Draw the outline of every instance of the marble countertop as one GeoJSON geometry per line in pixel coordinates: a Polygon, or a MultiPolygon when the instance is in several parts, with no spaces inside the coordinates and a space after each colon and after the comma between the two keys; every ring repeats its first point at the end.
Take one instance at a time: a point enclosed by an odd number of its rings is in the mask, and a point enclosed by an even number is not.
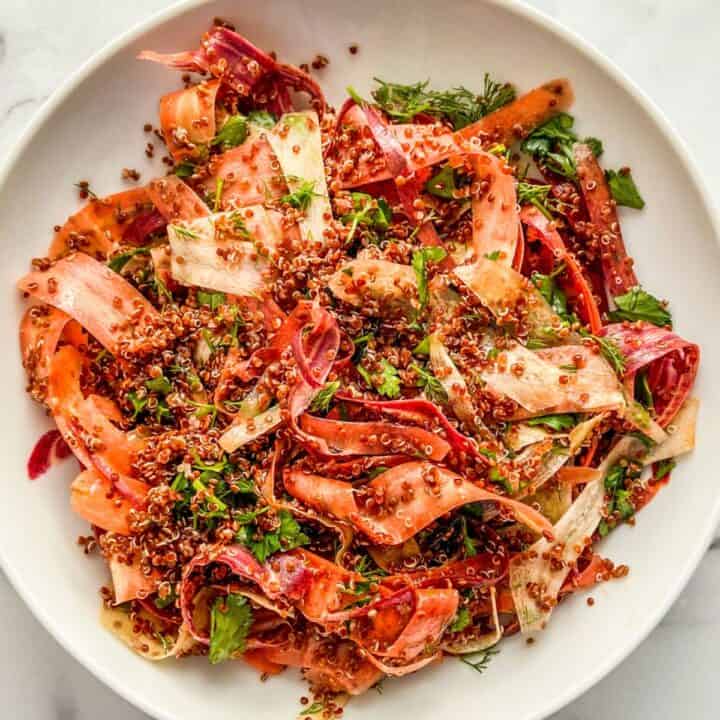
{"type": "MultiPolygon", "coordinates": [[[[604,0],[529,0],[530,4],[565,22],[606,54],[651,96],[682,134],[711,187],[720,187],[720,170],[716,127],[720,113],[720,94],[713,84],[720,59],[720,4],[712,0],[604,0]]],[[[604,720],[608,718],[668,720],[683,717],[701,720],[718,717],[717,667],[720,660],[720,622],[714,612],[720,592],[720,537],[708,552],[689,585],[657,629],[622,665],[586,694],[554,716],[553,720],[604,720]]],[[[70,4],[43,0],[1,0],[0,15],[0,162],[43,102],[76,67],[116,35],[156,11],[172,4],[167,0],[73,0],[70,4]]],[[[140,720],[148,717],[115,695],[75,661],[38,624],[0,572],[0,636],[5,638],[4,647],[14,649],[0,660],[0,697],[7,716],[30,720],[140,720]]]]}

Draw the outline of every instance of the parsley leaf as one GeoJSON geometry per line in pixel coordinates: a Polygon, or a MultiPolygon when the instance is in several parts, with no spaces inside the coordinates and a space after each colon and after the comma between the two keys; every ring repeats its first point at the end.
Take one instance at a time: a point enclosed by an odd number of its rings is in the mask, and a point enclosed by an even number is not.
{"type": "Polygon", "coordinates": [[[583,140],[584,144],[588,145],[592,152],[595,157],[600,157],[604,150],[603,146],[602,141],[597,138],[593,137],[588,137],[583,140]]]}
{"type": "Polygon", "coordinates": [[[360,226],[369,229],[383,231],[387,229],[392,221],[392,212],[386,200],[382,197],[376,199],[367,193],[353,192],[351,195],[353,203],[353,212],[344,215],[340,218],[345,224],[350,223],[350,229],[346,241],[349,245],[360,226]]]}
{"type": "Polygon", "coordinates": [[[523,142],[521,146],[522,151],[532,156],[537,163],[562,176],[569,178],[575,178],[576,171],[572,148],[578,138],[573,130],[574,118],[566,113],[560,113],[533,131],[523,142]]]}
{"type": "Polygon", "coordinates": [[[449,631],[454,633],[456,632],[460,632],[466,628],[470,623],[470,613],[466,607],[461,607],[457,612],[454,620],[449,627],[449,631]]]}
{"type": "Polygon", "coordinates": [[[197,293],[197,300],[200,305],[210,306],[212,312],[227,302],[226,301],[226,295],[222,292],[208,292],[200,290],[197,293]]]}
{"type": "Polygon", "coordinates": [[[148,399],[147,397],[140,397],[134,392],[130,392],[126,395],[131,404],[133,408],[133,413],[132,420],[136,420],[139,416],[145,409],[147,405],[148,399]]]}
{"type": "Polygon", "coordinates": [[[249,547],[260,563],[264,562],[268,557],[277,552],[290,550],[307,544],[311,541],[306,534],[302,532],[301,527],[289,511],[281,510],[278,514],[280,525],[277,531],[264,534],[259,541],[250,541],[249,547]]]}
{"type": "Polygon", "coordinates": [[[410,367],[418,375],[417,386],[423,390],[428,399],[434,402],[438,402],[443,403],[448,401],[448,395],[444,387],[435,375],[431,372],[413,363],[410,367]]]}
{"type": "Polygon", "coordinates": [[[552,220],[552,216],[551,211],[548,205],[548,198],[551,187],[550,185],[541,185],[523,182],[519,182],[517,186],[517,198],[520,205],[528,204],[532,205],[542,212],[548,219],[552,220]]]}
{"type": "Polygon", "coordinates": [[[246,644],[246,639],[253,621],[253,615],[251,607],[248,601],[243,595],[231,594],[225,597],[217,597],[212,607],[211,614],[210,643],[208,656],[211,663],[215,664],[232,658],[235,654],[244,652],[246,644]]]}
{"type": "Polygon", "coordinates": [[[150,248],[146,247],[138,247],[114,256],[109,260],[107,264],[110,269],[117,273],[120,273],[127,263],[134,257],[140,254],[150,254],[150,248]]]}
{"type": "Polygon", "coordinates": [[[377,389],[378,393],[392,399],[399,397],[400,393],[400,378],[397,369],[384,358],[381,361],[382,370],[381,371],[381,382],[377,389]]]}
{"type": "Polygon", "coordinates": [[[610,318],[615,321],[627,320],[632,322],[644,320],[660,327],[672,326],[672,317],[664,305],[656,298],[639,287],[632,288],[628,293],[615,297],[617,309],[609,314],[610,318]]]}
{"type": "Polygon", "coordinates": [[[676,466],[676,461],[673,457],[662,461],[658,463],[657,469],[654,475],[654,479],[657,481],[662,479],[669,475],[676,466]]]}
{"type": "Polygon", "coordinates": [[[457,190],[455,179],[455,173],[450,164],[446,164],[432,177],[428,180],[425,186],[425,190],[431,194],[441,198],[450,200],[454,198],[454,194],[457,190]]]}
{"type": "Polygon", "coordinates": [[[622,375],[625,370],[625,358],[617,344],[609,338],[596,336],[582,329],[579,332],[584,337],[593,339],[599,345],[601,353],[613,368],[617,374],[622,375]]]}
{"type": "Polygon", "coordinates": [[[334,381],[332,382],[327,382],[318,392],[313,399],[309,409],[313,412],[326,412],[329,408],[335,393],[340,389],[340,381],[334,381]]]}
{"type": "Polygon", "coordinates": [[[160,394],[166,395],[172,391],[172,385],[166,376],[162,375],[160,376],[146,381],[145,385],[147,389],[160,394]]]}
{"type": "Polygon", "coordinates": [[[533,418],[527,420],[527,424],[530,426],[537,426],[544,425],[556,431],[568,430],[572,428],[577,424],[577,420],[575,416],[571,414],[552,414],[533,418]]]}
{"type": "Polygon", "coordinates": [[[531,280],[536,287],[555,313],[564,320],[571,321],[572,319],[568,311],[567,300],[565,293],[559,287],[555,279],[565,268],[563,263],[550,274],[546,275],[535,272],[531,275],[531,280]]]}
{"type": "Polygon", "coordinates": [[[473,557],[477,555],[477,551],[474,540],[468,535],[467,528],[467,521],[465,517],[461,515],[460,519],[463,538],[463,546],[465,551],[466,557],[473,557]]]}
{"type": "Polygon", "coordinates": [[[422,339],[411,352],[415,355],[422,356],[428,356],[430,353],[430,336],[426,336],[423,340],[422,339]]]}
{"type": "Polygon", "coordinates": [[[229,117],[223,126],[213,139],[210,145],[219,145],[224,151],[235,147],[241,144],[246,140],[248,133],[247,118],[240,114],[229,117]]]}
{"type": "Polygon", "coordinates": [[[645,203],[638,190],[629,168],[621,168],[619,171],[607,170],[605,174],[611,193],[617,204],[636,209],[644,209],[645,203]]]}
{"type": "Polygon", "coordinates": [[[187,161],[185,161],[176,165],[174,169],[174,173],[177,177],[184,178],[192,176],[195,173],[196,169],[195,165],[187,161]]]}
{"type": "Polygon", "coordinates": [[[308,210],[314,197],[322,196],[314,191],[315,185],[315,181],[307,181],[296,178],[289,178],[299,183],[296,190],[290,193],[285,195],[281,198],[281,202],[287,204],[304,213],[308,210]]]}
{"type": "Polygon", "coordinates": [[[254,111],[251,111],[248,116],[248,122],[259,126],[265,129],[272,129],[275,125],[277,121],[274,115],[267,111],[261,110],[254,111]]]}
{"type": "Polygon", "coordinates": [[[427,262],[440,262],[446,257],[447,253],[444,248],[436,246],[422,248],[414,252],[412,258],[412,266],[417,279],[418,295],[420,302],[420,313],[425,307],[429,299],[427,272],[427,262]]]}

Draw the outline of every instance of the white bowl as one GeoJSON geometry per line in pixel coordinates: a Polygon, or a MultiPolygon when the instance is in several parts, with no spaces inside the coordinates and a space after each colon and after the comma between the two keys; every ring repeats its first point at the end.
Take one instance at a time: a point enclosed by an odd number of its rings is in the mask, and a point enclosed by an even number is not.
{"type": "MultiPolygon", "coordinates": [[[[34,255],[44,255],[54,225],[76,208],[74,182],[87,178],[100,195],[121,189],[120,168],[139,167],[145,179],[162,172],[162,165],[145,161],[143,123],[155,120],[158,96],[180,85],[179,74],[134,59],[139,49],[176,50],[193,48],[214,15],[232,19],[251,40],[293,62],[307,61],[320,51],[332,59],[320,78],[331,99],[339,99],[348,84],[366,94],[372,75],[404,82],[430,78],[440,87],[459,83],[480,88],[484,70],[527,89],[555,76],[570,76],[578,94],[574,111],[581,131],[604,139],[607,166],[631,165],[648,207],[642,212],[622,211],[625,236],[646,287],[670,299],[680,334],[702,344],[703,365],[696,392],[703,398],[697,450],[679,466],[671,483],[639,516],[636,528],[621,527],[602,546],[603,554],[632,566],[629,578],[596,588],[592,610],[580,596],[559,607],[543,637],[531,647],[517,637],[503,642],[501,652],[482,677],[453,659],[408,678],[387,682],[382,696],[372,692],[353,702],[347,712],[353,719],[401,717],[425,718],[470,716],[479,710],[485,720],[543,718],[570,701],[616,666],[655,626],[685,584],[707,546],[720,512],[713,448],[720,429],[720,398],[708,370],[720,366],[720,346],[714,330],[720,299],[720,256],[708,197],[682,143],[650,102],[604,58],[570,33],[538,13],[513,2],[415,0],[411,2],[307,0],[301,2],[222,0],[210,3],[188,2],[161,14],[122,37],[94,57],[46,104],[11,157],[1,182],[0,211],[3,254],[0,283],[10,308],[0,322],[8,346],[0,366],[5,382],[5,410],[0,421],[7,496],[0,506],[0,559],[13,584],[41,622],[79,661],[124,697],[158,718],[177,720],[293,717],[304,687],[292,671],[261,685],[254,671],[237,662],[211,668],[203,659],[151,664],[134,655],[98,626],[98,586],[106,580],[100,561],[85,559],[74,540],[88,529],[69,510],[67,485],[76,466],[71,460],[37,483],[28,482],[24,463],[35,440],[49,424],[42,411],[28,400],[15,341],[22,304],[13,286],[34,255]],[[361,47],[354,57],[346,48],[354,41],[361,47]]],[[[657,682],[669,669],[659,665],[657,682]]]]}

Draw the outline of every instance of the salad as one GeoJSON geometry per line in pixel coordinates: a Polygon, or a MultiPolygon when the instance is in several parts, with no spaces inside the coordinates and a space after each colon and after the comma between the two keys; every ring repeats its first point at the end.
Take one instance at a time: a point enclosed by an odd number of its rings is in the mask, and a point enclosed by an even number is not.
{"type": "Polygon", "coordinates": [[[602,169],[602,140],[579,135],[569,113],[574,93],[568,80],[555,79],[524,94],[486,75],[479,88],[441,90],[378,80],[367,97],[349,87],[347,100],[334,109],[311,74],[257,48],[225,23],[214,24],[194,51],[139,56],[182,72],[183,87],[160,97],[158,137],[168,149],[164,167],[150,183],[99,199],[81,182],[87,204],[57,228],[46,257],[36,259],[18,286],[30,303],[21,322],[20,343],[30,396],[48,410],[58,427],[41,438],[28,463],[33,477],[46,470],[52,459],[73,453],[81,467],[70,488],[70,505],[92,528],[80,544],[106,561],[112,581],[102,589],[101,623],[149,661],[204,654],[212,664],[242,660],[266,677],[300,667],[317,699],[303,714],[338,713],[342,699],[450,657],[461,658],[456,672],[483,671],[504,636],[541,632],[564,599],[629,571],[602,556],[602,538],[634,518],[668,481],[677,457],[693,449],[698,402],[691,394],[699,363],[699,346],[674,333],[669,306],[641,286],[621,232],[620,217],[645,205],[629,168],[602,169]]]}

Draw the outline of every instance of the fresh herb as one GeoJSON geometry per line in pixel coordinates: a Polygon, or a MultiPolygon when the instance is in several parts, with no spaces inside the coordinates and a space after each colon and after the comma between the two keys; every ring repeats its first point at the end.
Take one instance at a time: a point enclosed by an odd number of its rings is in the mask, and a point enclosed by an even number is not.
{"type": "Polygon", "coordinates": [[[247,118],[240,114],[229,117],[223,126],[213,139],[210,145],[219,145],[222,150],[228,150],[242,144],[247,139],[248,131],[247,118]]]}
{"type": "Polygon", "coordinates": [[[412,352],[414,355],[423,356],[428,356],[430,353],[430,336],[426,336],[425,338],[416,345],[412,352]]]}
{"type": "Polygon", "coordinates": [[[215,664],[229,659],[236,655],[244,652],[246,644],[246,639],[253,621],[253,613],[247,598],[238,594],[230,594],[225,597],[217,597],[211,609],[210,643],[208,656],[211,663],[215,664]]]}
{"type": "Polygon", "coordinates": [[[214,426],[217,418],[218,408],[213,404],[202,403],[190,400],[186,401],[192,406],[196,408],[194,415],[199,418],[211,416],[210,427],[214,426]]]}
{"type": "Polygon", "coordinates": [[[177,598],[177,596],[174,586],[169,593],[163,597],[157,596],[154,600],[154,605],[160,609],[164,609],[170,606],[174,603],[177,598]]]}
{"type": "Polygon", "coordinates": [[[461,515],[460,519],[461,525],[460,525],[462,534],[463,546],[465,551],[466,557],[473,557],[477,555],[477,551],[474,540],[468,535],[467,526],[467,521],[465,517],[461,515]]]}
{"type": "Polygon", "coordinates": [[[389,362],[384,357],[381,361],[381,381],[377,388],[378,393],[392,399],[399,397],[400,393],[400,378],[397,369],[389,362]]]}
{"type": "Polygon", "coordinates": [[[172,413],[169,408],[165,400],[159,398],[157,405],[155,413],[156,420],[160,425],[165,421],[172,421],[173,417],[172,413]]]}
{"type": "Polygon", "coordinates": [[[654,480],[658,481],[663,479],[670,474],[677,464],[675,458],[671,458],[659,462],[657,465],[657,468],[654,475],[654,480]]]}
{"type": "Polygon", "coordinates": [[[127,263],[133,258],[138,255],[150,253],[150,248],[146,247],[137,247],[114,256],[109,260],[107,264],[110,269],[117,273],[120,273],[127,263]]]}
{"type": "Polygon", "coordinates": [[[533,131],[522,143],[521,150],[534,158],[537,163],[564,177],[575,178],[576,171],[572,148],[578,138],[573,130],[574,118],[566,113],[560,113],[533,131]]]}
{"type": "Polygon", "coordinates": [[[373,468],[367,473],[368,479],[372,480],[388,470],[389,468],[385,466],[378,466],[373,468]]]}
{"type": "Polygon", "coordinates": [[[127,397],[131,404],[133,408],[133,413],[132,420],[135,421],[142,413],[145,409],[147,405],[148,401],[148,397],[139,397],[135,391],[127,393],[127,397]]]}
{"type": "Polygon", "coordinates": [[[352,359],[353,363],[358,364],[362,360],[366,353],[368,344],[370,340],[374,339],[374,333],[369,332],[353,339],[354,348],[355,348],[352,359]]]}
{"type": "Polygon", "coordinates": [[[499,649],[495,649],[495,647],[492,647],[478,653],[472,653],[464,656],[460,656],[460,660],[465,664],[470,666],[477,672],[481,674],[488,668],[490,662],[495,655],[499,654],[499,649]]]}
{"type": "Polygon", "coordinates": [[[282,509],[278,514],[280,522],[279,528],[275,532],[266,533],[258,540],[250,540],[247,544],[259,562],[263,562],[275,552],[286,551],[308,544],[310,540],[290,512],[282,509]]]}
{"type": "Polygon", "coordinates": [[[353,212],[345,214],[341,218],[342,222],[346,224],[350,223],[350,229],[346,240],[348,244],[352,241],[359,227],[375,231],[386,231],[392,221],[392,212],[387,202],[384,198],[375,199],[367,193],[353,192],[351,196],[353,203],[353,212]]]}
{"type": "Polygon", "coordinates": [[[638,286],[623,294],[614,298],[618,309],[608,314],[612,321],[646,321],[661,327],[672,327],[672,318],[665,305],[655,297],[638,286]]]}
{"type": "Polygon", "coordinates": [[[553,217],[548,202],[551,185],[541,185],[524,182],[519,182],[517,186],[517,197],[519,205],[532,205],[545,215],[550,221],[553,217]]]}
{"type": "Polygon", "coordinates": [[[184,239],[189,240],[198,240],[199,238],[197,233],[189,229],[182,226],[176,225],[169,225],[177,235],[184,239]]]}
{"type": "Polygon", "coordinates": [[[421,388],[429,400],[438,403],[444,403],[448,401],[448,396],[447,392],[437,377],[430,371],[421,367],[416,364],[413,364],[409,367],[417,374],[418,378],[416,383],[417,387],[421,388]]]}
{"type": "Polygon", "coordinates": [[[446,164],[426,183],[425,188],[427,192],[441,198],[450,200],[455,197],[454,193],[458,190],[455,181],[455,172],[450,164],[446,164]]]}
{"type": "MultiPolygon", "coordinates": [[[[626,474],[626,468],[621,465],[615,465],[608,472],[604,482],[606,493],[608,497],[607,506],[607,511],[609,516],[617,513],[622,520],[626,520],[634,514],[635,510],[631,500],[631,492],[625,488],[626,474]]],[[[608,529],[612,529],[615,525],[614,518],[605,520],[608,529]]]]}
{"type": "Polygon", "coordinates": [[[285,195],[281,198],[281,202],[285,203],[298,210],[304,213],[308,210],[314,197],[320,197],[322,196],[314,191],[316,181],[306,181],[295,177],[290,179],[298,184],[295,191],[285,195]]]}
{"type": "Polygon", "coordinates": [[[154,283],[155,289],[158,299],[164,297],[168,301],[172,303],[174,299],[172,294],[160,277],[156,273],[154,277],[154,283]]]}
{"type": "Polygon", "coordinates": [[[168,378],[163,375],[146,381],[145,385],[147,389],[160,394],[166,395],[172,391],[172,385],[168,378]]]}
{"type": "Polygon", "coordinates": [[[195,165],[187,161],[185,161],[176,165],[174,169],[174,173],[177,177],[184,178],[192,176],[195,173],[196,169],[195,165]]]}
{"type": "Polygon", "coordinates": [[[327,382],[318,392],[315,396],[310,406],[310,411],[315,412],[327,412],[334,396],[340,387],[340,381],[333,381],[331,382],[327,382]]]}
{"type": "Polygon", "coordinates": [[[372,381],[372,377],[369,371],[362,365],[358,364],[355,368],[369,388],[373,388],[374,386],[372,381]]]}
{"type": "Polygon", "coordinates": [[[325,710],[325,704],[321,702],[317,701],[308,707],[303,709],[300,714],[303,717],[308,715],[312,715],[317,714],[325,710]]]}
{"type": "Polygon", "coordinates": [[[242,214],[238,211],[235,211],[230,214],[228,218],[234,232],[236,234],[245,239],[251,239],[251,235],[248,229],[242,214]]]}
{"type": "Polygon", "coordinates": [[[565,293],[559,287],[555,278],[565,270],[565,265],[561,264],[548,275],[534,272],[531,277],[532,282],[555,313],[564,320],[569,321],[573,319],[568,311],[567,300],[565,293]]]}
{"type": "Polygon", "coordinates": [[[449,631],[455,633],[460,632],[466,628],[470,623],[470,615],[469,610],[465,607],[461,607],[457,612],[455,617],[452,623],[449,627],[449,631]]]}
{"type": "Polygon", "coordinates": [[[635,379],[634,394],[637,399],[643,406],[649,410],[654,410],[654,400],[652,392],[649,385],[647,370],[641,370],[636,374],[635,379]]]}
{"type": "Polygon", "coordinates": [[[429,299],[428,281],[427,274],[427,266],[428,262],[432,262],[436,263],[440,262],[446,257],[447,253],[444,248],[436,246],[422,248],[414,252],[412,258],[412,266],[416,276],[419,300],[420,302],[420,312],[422,313],[429,299]]]}
{"type": "Polygon", "coordinates": [[[375,78],[379,86],[371,93],[375,101],[395,122],[411,122],[414,117],[421,113],[448,120],[456,130],[467,126],[515,99],[515,89],[509,84],[503,84],[494,81],[485,73],[483,93],[479,95],[461,86],[445,91],[437,91],[429,88],[429,81],[406,85],[391,83],[375,78]]]}
{"type": "Polygon", "coordinates": [[[581,329],[580,334],[586,338],[590,338],[596,342],[599,346],[601,353],[613,368],[618,375],[624,375],[626,364],[625,358],[619,346],[614,341],[607,337],[600,337],[592,334],[585,330],[581,329]]]}
{"type": "Polygon", "coordinates": [[[210,292],[199,290],[197,293],[197,300],[200,305],[209,306],[212,311],[214,311],[226,303],[226,294],[222,292],[210,292]]]}
{"type": "Polygon", "coordinates": [[[571,429],[577,424],[577,420],[575,416],[571,414],[552,414],[533,418],[526,421],[529,426],[537,426],[544,425],[556,431],[562,431],[571,429]]]}
{"type": "Polygon", "coordinates": [[[485,254],[484,257],[489,260],[493,261],[497,261],[500,257],[501,255],[501,251],[499,250],[495,250],[493,251],[485,254]]]}
{"type": "Polygon", "coordinates": [[[496,467],[491,467],[488,474],[490,481],[499,485],[503,488],[508,495],[513,494],[513,488],[508,478],[500,472],[500,470],[496,467]]]}
{"type": "Polygon", "coordinates": [[[618,171],[608,170],[604,173],[611,192],[617,204],[636,209],[644,209],[645,203],[638,190],[629,168],[622,168],[618,171]]]}
{"type": "Polygon", "coordinates": [[[224,184],[224,179],[219,177],[216,180],[216,187],[213,202],[213,208],[214,212],[218,212],[220,210],[223,190],[224,184]]]}
{"type": "Polygon", "coordinates": [[[601,156],[604,150],[603,146],[602,141],[597,138],[593,137],[588,137],[583,140],[584,144],[588,145],[591,151],[596,158],[601,156]]]}
{"type": "Polygon", "coordinates": [[[274,115],[267,111],[261,110],[251,111],[248,116],[248,122],[259,126],[265,129],[272,129],[275,125],[277,121],[274,115]]]}

